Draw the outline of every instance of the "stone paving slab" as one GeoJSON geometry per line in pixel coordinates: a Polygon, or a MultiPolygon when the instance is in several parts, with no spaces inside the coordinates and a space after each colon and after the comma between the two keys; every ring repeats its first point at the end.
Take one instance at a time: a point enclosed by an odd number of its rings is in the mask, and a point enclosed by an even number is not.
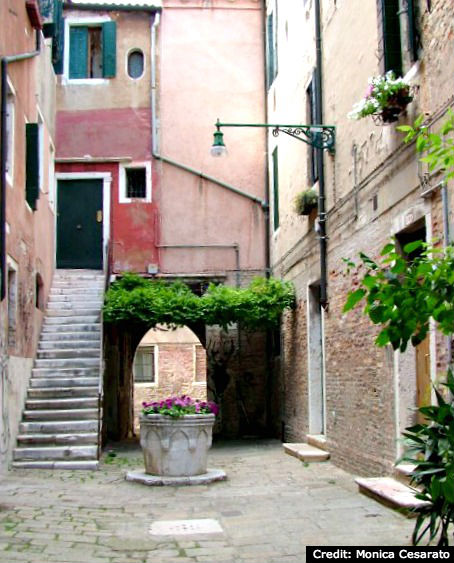
{"type": "Polygon", "coordinates": [[[305,466],[296,458],[286,455],[278,441],[244,441],[215,444],[209,455],[209,465],[226,471],[228,480],[207,485],[159,487],[149,487],[125,481],[127,471],[141,471],[143,467],[140,449],[136,446],[109,446],[117,452],[117,457],[103,457],[98,471],[67,471],[16,469],[0,478],[0,563],[304,563],[306,545],[355,545],[366,546],[409,545],[413,522],[357,492],[354,477],[327,462],[305,466]],[[219,523],[222,533],[210,534],[151,536],[150,528],[154,522],[213,519],[219,523]]]}

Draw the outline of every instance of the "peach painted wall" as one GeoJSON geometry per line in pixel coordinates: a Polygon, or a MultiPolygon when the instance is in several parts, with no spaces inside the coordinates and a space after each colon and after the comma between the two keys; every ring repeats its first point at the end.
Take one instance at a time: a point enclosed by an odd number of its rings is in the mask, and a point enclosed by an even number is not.
{"type": "MultiPolygon", "coordinates": [[[[213,158],[210,153],[216,119],[227,122],[264,123],[264,78],[262,13],[261,2],[253,0],[217,1],[207,3],[196,1],[166,0],[158,31],[158,87],[157,106],[159,125],[158,149],[161,154],[231,184],[247,193],[265,199],[265,165],[266,135],[264,129],[226,128],[223,133],[229,154],[225,159],[213,158]]],[[[159,187],[155,193],[160,209],[160,242],[164,245],[239,244],[241,270],[252,273],[263,270],[265,259],[264,242],[265,236],[263,211],[259,205],[185,171],[163,162],[157,164],[159,187]]],[[[160,249],[161,269],[163,273],[209,273],[222,271],[227,273],[235,267],[235,254],[232,248],[216,249],[160,249]]]]}

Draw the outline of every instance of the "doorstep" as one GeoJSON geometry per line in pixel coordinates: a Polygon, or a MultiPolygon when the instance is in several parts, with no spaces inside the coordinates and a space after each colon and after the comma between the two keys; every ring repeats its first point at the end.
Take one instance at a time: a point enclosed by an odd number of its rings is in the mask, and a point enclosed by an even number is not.
{"type": "Polygon", "coordinates": [[[306,443],[284,443],[283,445],[285,453],[293,456],[299,459],[304,462],[320,462],[325,461],[329,459],[329,453],[323,450],[313,446],[306,443]]]}
{"type": "Polygon", "coordinates": [[[358,484],[360,492],[392,508],[401,510],[405,512],[409,512],[410,516],[415,515],[414,511],[430,505],[429,502],[420,500],[415,497],[416,490],[395,479],[388,477],[376,477],[374,478],[356,478],[355,481],[358,484]]]}

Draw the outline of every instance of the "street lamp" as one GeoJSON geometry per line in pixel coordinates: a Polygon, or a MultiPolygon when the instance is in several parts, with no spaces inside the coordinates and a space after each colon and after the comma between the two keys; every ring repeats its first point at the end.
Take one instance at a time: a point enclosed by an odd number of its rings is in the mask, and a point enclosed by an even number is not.
{"type": "Polygon", "coordinates": [[[216,130],[214,133],[214,140],[211,149],[212,156],[219,157],[226,154],[226,149],[223,138],[221,127],[255,127],[272,129],[272,134],[276,137],[282,132],[307,144],[315,148],[328,150],[332,154],[334,153],[335,141],[335,126],[314,124],[310,125],[263,124],[235,123],[220,123],[219,118],[215,124],[216,130]]]}

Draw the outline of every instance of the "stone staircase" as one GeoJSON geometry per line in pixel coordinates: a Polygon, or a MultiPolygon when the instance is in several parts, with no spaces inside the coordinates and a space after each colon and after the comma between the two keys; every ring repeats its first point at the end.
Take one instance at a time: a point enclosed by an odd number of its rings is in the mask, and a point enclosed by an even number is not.
{"type": "Polygon", "coordinates": [[[18,444],[13,453],[13,467],[42,468],[96,469],[98,465],[99,430],[101,411],[98,405],[101,357],[101,333],[100,314],[103,301],[104,279],[102,272],[90,270],[57,270],[54,277],[28,392],[22,421],[19,429],[18,444]]]}

